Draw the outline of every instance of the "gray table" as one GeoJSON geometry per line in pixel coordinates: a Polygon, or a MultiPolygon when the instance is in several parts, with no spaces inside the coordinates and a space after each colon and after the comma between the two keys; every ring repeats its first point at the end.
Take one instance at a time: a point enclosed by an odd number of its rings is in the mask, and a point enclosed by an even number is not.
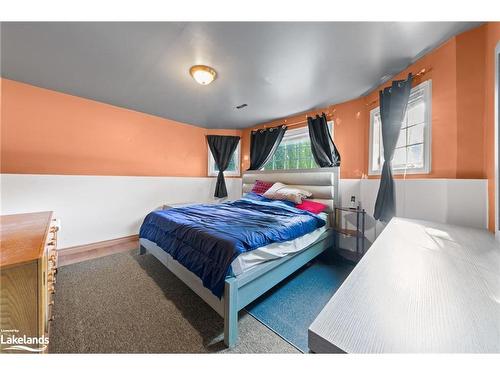
{"type": "Polygon", "coordinates": [[[309,328],[309,347],[314,352],[379,353],[397,352],[401,353],[418,352],[460,353],[465,352],[500,352],[500,245],[488,231],[414,220],[394,218],[377,239],[363,258],[309,328]]]}

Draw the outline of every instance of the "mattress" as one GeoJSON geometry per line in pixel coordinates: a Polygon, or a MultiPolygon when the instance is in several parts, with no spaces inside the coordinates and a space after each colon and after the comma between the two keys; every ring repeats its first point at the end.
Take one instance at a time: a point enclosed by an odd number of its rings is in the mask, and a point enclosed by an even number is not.
{"type": "Polygon", "coordinates": [[[325,212],[318,215],[327,222],[327,225],[317,229],[293,240],[279,243],[273,243],[239,255],[231,264],[231,276],[238,276],[262,263],[273,260],[295,253],[299,252],[316,241],[328,228],[328,216],[325,212]]]}
{"type": "Polygon", "coordinates": [[[231,264],[240,255],[271,244],[290,241],[312,232],[326,224],[324,220],[316,215],[276,201],[267,202],[241,198],[242,199],[216,204],[199,204],[154,211],[146,215],[139,232],[140,238],[146,238],[154,242],[202,280],[205,287],[211,290],[214,295],[221,298],[224,292],[226,276],[231,274],[231,264]]]}

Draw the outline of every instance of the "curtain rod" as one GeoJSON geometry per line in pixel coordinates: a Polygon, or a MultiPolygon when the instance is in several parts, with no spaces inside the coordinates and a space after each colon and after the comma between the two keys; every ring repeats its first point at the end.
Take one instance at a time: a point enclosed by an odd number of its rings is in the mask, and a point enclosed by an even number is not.
{"type": "MultiPolygon", "coordinates": [[[[413,74],[413,78],[419,78],[425,75],[431,71],[432,71],[432,68],[430,67],[428,68],[422,68],[419,72],[414,75],[413,74]]],[[[378,103],[379,101],[379,99],[378,98],[365,105],[367,106],[371,106],[378,103]]]]}
{"type": "MultiPolygon", "coordinates": [[[[279,125],[274,125],[264,126],[264,129],[280,126],[293,126],[307,123],[307,118],[310,117],[318,115],[320,113],[312,114],[311,113],[304,116],[304,120],[300,120],[293,122],[289,123],[286,119],[280,122],[279,125]]],[[[332,115],[329,111],[327,112],[323,112],[326,116],[328,122],[332,119],[332,115]]]]}

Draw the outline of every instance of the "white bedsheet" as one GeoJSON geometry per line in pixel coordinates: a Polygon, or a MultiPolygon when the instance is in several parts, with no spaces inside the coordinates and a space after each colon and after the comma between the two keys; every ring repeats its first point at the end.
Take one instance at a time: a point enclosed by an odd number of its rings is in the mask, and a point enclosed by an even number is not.
{"type": "Polygon", "coordinates": [[[239,255],[231,264],[233,276],[238,276],[247,271],[262,263],[289,255],[300,251],[314,242],[328,229],[328,216],[325,212],[318,215],[326,221],[327,221],[327,225],[317,229],[307,234],[293,240],[280,243],[273,243],[239,255]]]}

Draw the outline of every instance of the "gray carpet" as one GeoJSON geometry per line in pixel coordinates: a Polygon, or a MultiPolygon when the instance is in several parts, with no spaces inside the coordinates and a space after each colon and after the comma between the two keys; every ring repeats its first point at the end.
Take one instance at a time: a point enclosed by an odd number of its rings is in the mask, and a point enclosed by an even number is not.
{"type": "Polygon", "coordinates": [[[223,345],[223,319],[149,253],[140,257],[137,251],[127,253],[122,253],[61,267],[58,272],[53,321],[51,328],[49,351],[53,353],[205,353],[209,352],[228,353],[298,353],[296,349],[251,316],[242,311],[239,324],[240,332],[238,345],[230,350],[223,345]]]}

